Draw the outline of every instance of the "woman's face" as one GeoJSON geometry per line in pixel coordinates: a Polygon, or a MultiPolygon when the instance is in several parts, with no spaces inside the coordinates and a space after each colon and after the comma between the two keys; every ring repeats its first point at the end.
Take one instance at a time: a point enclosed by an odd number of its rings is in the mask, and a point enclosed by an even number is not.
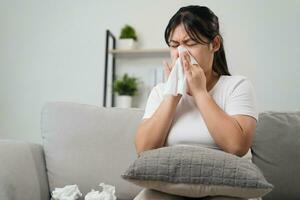
{"type": "MultiPolygon", "coordinates": [[[[171,57],[173,61],[179,56],[178,54],[177,47],[180,45],[184,46],[195,59],[203,70],[206,75],[211,73],[212,69],[213,58],[215,50],[212,43],[206,44],[201,44],[191,39],[185,30],[184,26],[181,24],[176,27],[171,35],[169,45],[170,45],[170,49],[171,57]]],[[[204,38],[203,37],[204,41],[208,41],[204,38]]]]}

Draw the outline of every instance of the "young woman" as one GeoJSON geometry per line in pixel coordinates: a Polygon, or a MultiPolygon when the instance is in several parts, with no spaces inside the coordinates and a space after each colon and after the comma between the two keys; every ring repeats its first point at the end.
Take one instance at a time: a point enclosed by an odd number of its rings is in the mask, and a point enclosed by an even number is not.
{"type": "MultiPolygon", "coordinates": [[[[189,6],[180,8],[170,20],[165,31],[165,40],[170,49],[172,64],[165,63],[165,72],[167,77],[179,55],[176,47],[180,45],[186,48],[190,54],[194,57],[198,64],[191,65],[189,54],[186,52],[180,55],[187,80],[187,94],[175,96],[171,95],[163,97],[164,83],[157,84],[152,90],[148,98],[143,119],[138,128],[135,139],[135,146],[138,154],[147,150],[168,146],[184,144],[187,145],[201,145],[210,148],[216,148],[235,155],[251,160],[252,157],[250,149],[255,131],[258,114],[256,106],[255,92],[251,83],[246,77],[230,74],[226,60],[222,37],[219,30],[219,25],[218,18],[209,8],[202,6],[189,6]]],[[[158,194],[154,191],[145,189],[135,199],[148,199],[158,194]]],[[[174,197],[174,199],[183,199],[178,197],[174,197]]]]}

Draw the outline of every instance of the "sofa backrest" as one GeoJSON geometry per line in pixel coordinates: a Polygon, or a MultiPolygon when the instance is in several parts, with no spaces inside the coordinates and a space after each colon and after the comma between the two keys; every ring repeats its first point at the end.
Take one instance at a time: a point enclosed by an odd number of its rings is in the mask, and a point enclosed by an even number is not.
{"type": "Polygon", "coordinates": [[[272,191],[263,197],[264,200],[283,200],[281,199],[295,200],[300,198],[300,154],[300,112],[265,112],[259,114],[259,117],[256,132],[252,147],[253,161],[262,171],[267,180],[275,186],[272,191]]]}
{"type": "Polygon", "coordinates": [[[57,187],[61,187],[68,185],[77,184],[80,190],[84,195],[92,189],[102,191],[102,188],[98,186],[101,182],[115,186],[117,199],[133,199],[142,188],[134,185],[122,179],[121,175],[136,158],[136,154],[134,146],[134,137],[137,126],[142,117],[143,111],[142,109],[107,108],[82,104],[63,102],[53,102],[47,104],[43,107],[41,119],[41,129],[50,191],[53,191],[57,187]]]}
{"type": "Polygon", "coordinates": [[[0,200],[16,200],[20,199],[25,200],[44,200],[49,199],[49,188],[48,183],[47,176],[45,172],[45,165],[43,149],[41,145],[27,142],[23,141],[9,140],[5,140],[1,139],[0,142],[0,200]]]}

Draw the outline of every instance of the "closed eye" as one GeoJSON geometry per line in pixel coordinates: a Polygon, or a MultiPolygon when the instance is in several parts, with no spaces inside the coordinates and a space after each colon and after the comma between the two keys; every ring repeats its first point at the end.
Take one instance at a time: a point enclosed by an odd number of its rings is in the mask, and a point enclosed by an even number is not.
{"type": "Polygon", "coordinates": [[[176,48],[180,45],[170,45],[171,48],[176,48]]]}
{"type": "Polygon", "coordinates": [[[177,48],[179,45],[179,43],[172,42],[168,45],[172,48],[177,48]]]}
{"type": "MultiPolygon", "coordinates": [[[[190,46],[188,47],[194,46],[198,44],[200,44],[193,40],[189,40],[185,42],[184,45],[186,46],[190,46]]],[[[181,44],[174,42],[170,42],[169,46],[172,48],[176,48],[181,44]]]]}
{"type": "Polygon", "coordinates": [[[193,40],[189,40],[184,44],[188,46],[193,46],[199,44],[195,41],[193,40]]]}

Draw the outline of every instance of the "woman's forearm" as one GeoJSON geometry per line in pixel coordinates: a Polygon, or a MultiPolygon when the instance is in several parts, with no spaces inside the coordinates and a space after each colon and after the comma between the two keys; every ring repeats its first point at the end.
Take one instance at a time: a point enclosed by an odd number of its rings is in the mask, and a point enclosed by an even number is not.
{"type": "Polygon", "coordinates": [[[241,150],[243,146],[245,146],[246,141],[245,136],[237,121],[231,117],[220,108],[215,102],[211,96],[206,92],[198,93],[195,97],[196,102],[197,106],[200,111],[210,133],[217,145],[222,149],[227,152],[237,155],[241,156],[244,154],[241,150]]]}
{"type": "Polygon", "coordinates": [[[182,96],[167,96],[161,103],[151,118],[140,124],[136,133],[135,142],[136,150],[138,154],[143,151],[156,148],[162,147],[164,144],[170,128],[173,119],[175,114],[177,105],[181,97],[182,96]]]}

